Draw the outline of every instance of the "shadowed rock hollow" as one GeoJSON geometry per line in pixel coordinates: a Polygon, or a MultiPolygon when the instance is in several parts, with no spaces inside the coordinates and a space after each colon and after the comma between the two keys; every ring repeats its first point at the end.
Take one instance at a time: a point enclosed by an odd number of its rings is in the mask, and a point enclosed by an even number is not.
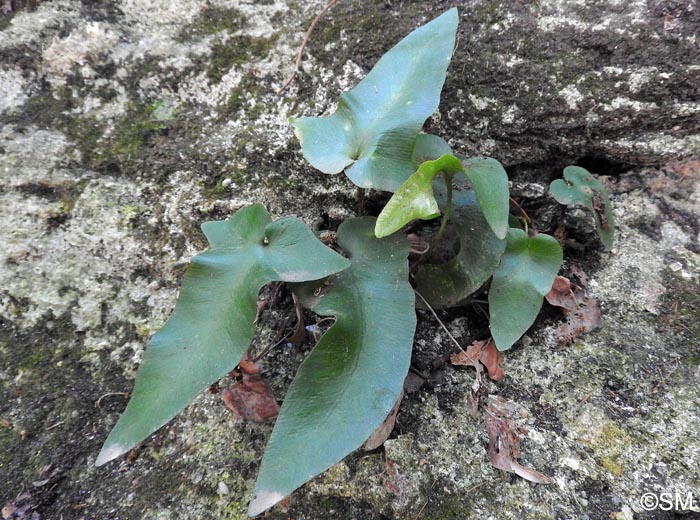
{"type": "MultiPolygon", "coordinates": [[[[522,463],[554,476],[555,484],[541,487],[492,468],[486,455],[487,436],[480,421],[468,415],[465,402],[472,373],[444,363],[453,347],[429,315],[420,311],[413,367],[427,382],[404,400],[394,434],[381,450],[354,454],[295,493],[271,518],[441,519],[446,518],[660,518],[660,512],[645,513],[638,502],[644,492],[694,492],[700,502],[700,297],[700,67],[697,60],[700,7],[695,1],[593,1],[339,2],[316,28],[297,79],[281,97],[276,92],[289,74],[304,32],[325,1],[57,0],[20,5],[0,17],[0,352],[0,503],[5,504],[26,489],[32,495],[24,500],[43,518],[243,518],[270,427],[234,421],[217,396],[205,393],[172,422],[147,440],[135,456],[95,469],[98,450],[124,408],[143,349],[171,311],[189,258],[206,247],[200,223],[225,217],[245,204],[263,202],[274,216],[296,215],[317,230],[333,229],[346,217],[372,210],[379,199],[370,193],[359,210],[356,189],[342,176],[324,176],[306,165],[286,118],[332,111],[338,94],[354,85],[395,41],[455,4],[460,10],[459,38],[439,110],[426,125],[464,155],[489,155],[503,162],[514,180],[514,192],[534,197],[530,209],[543,229],[552,224],[542,192],[567,164],[578,164],[603,177],[612,192],[618,228],[614,252],[566,250],[569,260],[583,265],[603,312],[603,328],[568,346],[557,345],[554,332],[561,320],[551,308],[503,361],[507,377],[491,389],[530,411],[522,463]]],[[[280,397],[310,345],[279,350],[265,361],[266,375],[280,397]]],[[[454,336],[465,343],[476,335],[473,311],[459,310],[441,314],[454,336]]],[[[263,346],[273,340],[289,309],[288,302],[271,311],[257,341],[263,346]]],[[[592,228],[584,212],[570,212],[564,224],[574,235],[587,237],[592,228]]]]}

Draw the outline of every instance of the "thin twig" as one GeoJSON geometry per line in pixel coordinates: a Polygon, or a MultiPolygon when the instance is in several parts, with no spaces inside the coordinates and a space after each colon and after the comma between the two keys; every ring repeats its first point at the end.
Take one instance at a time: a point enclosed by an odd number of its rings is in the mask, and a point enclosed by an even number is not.
{"type": "Polygon", "coordinates": [[[59,426],[64,424],[66,422],[64,421],[60,421],[46,428],[47,431],[51,430],[58,427],[59,426]]]}
{"type": "MultiPolygon", "coordinates": [[[[294,331],[290,334],[285,334],[277,341],[267,347],[253,358],[251,362],[256,363],[259,361],[271,351],[280,345],[284,343],[289,341],[294,335],[296,331],[294,331]]],[[[300,304],[293,292],[292,294],[297,318],[300,322],[303,320],[303,316],[300,304]]],[[[288,317],[284,325],[283,330],[285,330],[290,322],[292,317],[288,317]]]]}
{"type": "Polygon", "coordinates": [[[282,93],[291,83],[295,78],[299,70],[304,51],[313,30],[320,20],[339,0],[331,0],[315,18],[310,25],[306,33],[301,46],[296,57],[294,69],[292,73],[285,82],[278,92],[278,95],[282,93]]]}
{"type": "Polygon", "coordinates": [[[430,500],[430,493],[434,487],[437,482],[438,479],[436,478],[431,485],[430,489],[428,491],[428,497],[423,505],[414,517],[414,519],[412,520],[418,520],[419,518],[422,514],[428,504],[430,500]]]}
{"type": "Polygon", "coordinates": [[[95,403],[96,408],[100,408],[101,407],[101,403],[104,398],[112,396],[120,396],[129,397],[130,394],[125,392],[115,392],[111,393],[107,393],[102,395],[95,403]]]}
{"type": "Polygon", "coordinates": [[[487,322],[490,322],[490,318],[486,311],[482,308],[480,304],[481,302],[477,300],[467,302],[480,313],[483,315],[487,322]]]}
{"type": "Polygon", "coordinates": [[[288,336],[285,336],[275,343],[270,345],[257,355],[251,360],[254,364],[258,362],[266,355],[271,351],[280,345],[287,341],[288,336]]]}
{"type": "Polygon", "coordinates": [[[415,294],[419,297],[428,308],[448,336],[461,352],[463,352],[466,356],[466,352],[460,345],[445,325],[440,319],[434,310],[423,296],[418,291],[414,289],[415,294]]]}
{"type": "Polygon", "coordinates": [[[490,479],[481,482],[469,488],[464,492],[461,494],[465,495],[474,490],[486,484],[489,484],[493,482],[493,481],[494,480],[490,479]]]}
{"type": "Polygon", "coordinates": [[[521,215],[524,219],[527,224],[530,225],[532,224],[532,220],[524,209],[521,205],[521,204],[511,197],[510,196],[510,201],[517,206],[521,213],[521,215]]]}

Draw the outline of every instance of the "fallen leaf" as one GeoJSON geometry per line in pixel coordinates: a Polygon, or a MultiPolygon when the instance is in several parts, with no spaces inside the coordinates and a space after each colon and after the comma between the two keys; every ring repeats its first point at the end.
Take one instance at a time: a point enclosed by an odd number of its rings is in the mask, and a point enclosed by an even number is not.
{"type": "Polygon", "coordinates": [[[260,368],[258,364],[249,358],[247,352],[240,361],[238,367],[241,374],[250,376],[254,375],[259,374],[260,368]]]}
{"type": "Polygon", "coordinates": [[[11,503],[7,503],[2,509],[2,517],[6,520],[13,517],[15,512],[16,512],[17,508],[15,505],[11,503]]]}
{"type": "Polygon", "coordinates": [[[501,355],[497,349],[493,340],[489,339],[486,344],[482,347],[480,361],[486,367],[489,377],[496,382],[503,378],[505,374],[503,369],[500,365],[501,355]]]}
{"type": "Polygon", "coordinates": [[[580,285],[585,288],[588,284],[588,276],[577,263],[572,263],[570,267],[571,274],[575,276],[578,280],[579,284],[580,285]]]}
{"type": "Polygon", "coordinates": [[[241,379],[228,388],[222,390],[222,398],[225,406],[233,412],[236,418],[248,420],[255,422],[267,422],[278,416],[279,408],[272,389],[265,383],[260,375],[260,369],[258,365],[249,359],[246,354],[239,364],[241,379]]]}
{"type": "Polygon", "coordinates": [[[489,338],[488,340],[474,342],[464,351],[452,355],[450,359],[453,365],[464,366],[472,366],[479,372],[483,371],[482,365],[487,369],[489,377],[493,380],[497,381],[503,378],[505,374],[500,364],[501,357],[500,353],[496,348],[493,339],[489,338]]]}
{"type": "MultiPolygon", "coordinates": [[[[571,343],[578,337],[587,332],[597,329],[601,323],[601,312],[597,303],[582,286],[572,282],[568,278],[561,276],[556,276],[552,289],[545,297],[550,304],[561,308],[566,318],[566,322],[559,326],[555,333],[558,340],[563,343],[571,343]]],[[[582,284],[588,283],[586,275],[579,269],[575,274],[582,284]]]]}
{"type": "Polygon", "coordinates": [[[472,366],[479,372],[483,370],[479,363],[479,359],[481,355],[481,348],[484,341],[475,341],[464,351],[451,355],[450,360],[453,365],[462,366],[472,366]]]}
{"type": "Polygon", "coordinates": [[[5,520],[40,520],[40,515],[33,510],[35,506],[31,502],[31,496],[28,492],[24,492],[12,500],[5,504],[1,510],[2,518],[5,520]]]}
{"type": "Polygon", "coordinates": [[[556,276],[553,283],[552,289],[544,296],[551,305],[570,310],[574,309],[577,304],[575,296],[573,292],[572,285],[569,279],[563,276],[556,276]]]}
{"type": "Polygon", "coordinates": [[[404,388],[405,392],[410,394],[418,391],[422,386],[425,381],[425,379],[417,374],[409,372],[406,377],[404,381],[404,388]]]}
{"type": "Polygon", "coordinates": [[[563,343],[571,343],[578,337],[587,332],[597,329],[601,323],[601,313],[596,301],[587,296],[585,301],[580,304],[574,311],[565,312],[566,318],[566,322],[558,327],[555,332],[558,340],[563,343]]]}
{"type": "Polygon", "coordinates": [[[489,439],[488,454],[492,464],[495,468],[514,473],[525,479],[534,483],[550,484],[554,481],[547,475],[521,465],[516,459],[521,458],[520,440],[527,432],[520,427],[515,419],[518,411],[515,404],[499,396],[489,395],[487,404],[483,406],[483,417],[489,439]]]}
{"type": "Polygon", "coordinates": [[[363,445],[363,449],[366,451],[371,451],[382,445],[387,439],[391,433],[393,431],[401,403],[405,393],[402,390],[396,402],[390,411],[387,417],[375,432],[367,439],[363,445]]]}

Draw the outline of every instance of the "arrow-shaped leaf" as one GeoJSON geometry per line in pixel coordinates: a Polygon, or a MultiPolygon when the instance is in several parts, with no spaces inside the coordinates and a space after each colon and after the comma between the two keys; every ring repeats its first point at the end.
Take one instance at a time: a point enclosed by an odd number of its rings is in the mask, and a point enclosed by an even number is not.
{"type": "Polygon", "coordinates": [[[448,143],[442,138],[438,136],[430,134],[419,134],[416,139],[412,157],[412,161],[415,166],[419,166],[426,161],[435,160],[446,154],[453,154],[452,150],[448,143]]]}
{"type": "Polygon", "coordinates": [[[498,350],[507,350],[524,334],[534,321],[542,305],[544,296],[549,292],[563,259],[561,247],[554,238],[545,234],[539,234],[531,238],[521,229],[511,228],[508,233],[506,249],[500,264],[494,273],[489,293],[490,328],[498,350]]]}
{"type": "Polygon", "coordinates": [[[550,184],[550,191],[553,197],[560,203],[566,205],[582,205],[589,209],[593,214],[597,231],[607,251],[613,247],[614,222],[611,205],[607,191],[601,182],[594,177],[586,169],[575,166],[569,166],[564,169],[564,179],[557,179],[550,184]]]}
{"type": "Polygon", "coordinates": [[[248,515],[254,516],[266,510],[316,475],[324,471],[361,445],[384,421],[400,394],[409,365],[416,320],[414,308],[414,294],[408,282],[408,244],[403,236],[395,236],[379,239],[374,237],[374,218],[363,217],[345,221],[338,230],[338,243],[351,257],[351,267],[323,284],[304,284],[294,289],[302,301],[320,315],[336,317],[336,322],[323,336],[299,369],[285,399],[263,458],[248,515]]]}
{"type": "Polygon", "coordinates": [[[446,154],[438,159],[424,162],[415,173],[408,178],[394,194],[385,206],[377,219],[375,233],[378,238],[387,236],[397,231],[410,221],[416,219],[428,220],[441,215],[433,191],[433,180],[439,173],[443,172],[448,175],[449,183],[453,174],[462,171],[461,161],[450,154],[446,154]]]}
{"type": "MultiPolygon", "coordinates": [[[[495,235],[485,219],[474,191],[455,191],[453,193],[453,207],[450,221],[455,229],[459,246],[458,254],[445,264],[422,264],[415,274],[418,291],[434,308],[443,308],[453,306],[473,293],[487,281],[498,265],[505,248],[506,242],[495,235]]],[[[443,190],[437,185],[436,190],[439,199],[444,200],[443,190]]]]}
{"type": "Polygon", "coordinates": [[[353,89],[341,95],[336,112],[330,116],[317,118],[306,117],[291,120],[301,144],[304,156],[314,167],[328,174],[337,174],[347,168],[346,173],[351,180],[360,187],[394,191],[415,171],[412,156],[417,135],[425,121],[437,108],[448,65],[453,51],[458,20],[457,9],[453,8],[429,23],[413,31],[383,56],[365,78],[353,89]]]}
{"type": "Polygon", "coordinates": [[[273,222],[263,206],[255,205],[238,210],[229,220],[205,223],[202,228],[211,246],[209,250],[194,257],[183,284],[175,310],[163,328],[153,336],[137,375],[135,387],[126,410],[106,441],[95,463],[101,465],[128,451],[175,416],[200,392],[235,367],[248,347],[253,335],[257,295],[260,288],[270,281],[298,282],[319,279],[347,268],[350,264],[347,260],[323,245],[301,221],[289,217],[273,222]]]}
{"type": "Polygon", "coordinates": [[[509,205],[509,193],[507,172],[497,160],[490,158],[480,157],[468,159],[465,163],[464,171],[475,191],[486,220],[496,236],[500,239],[505,239],[508,229],[509,205]]]}

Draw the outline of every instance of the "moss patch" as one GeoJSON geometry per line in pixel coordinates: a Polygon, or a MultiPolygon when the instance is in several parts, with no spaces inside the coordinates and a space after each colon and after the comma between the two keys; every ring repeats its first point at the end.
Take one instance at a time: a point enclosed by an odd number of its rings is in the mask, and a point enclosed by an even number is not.
{"type": "Polygon", "coordinates": [[[225,30],[232,32],[240,29],[244,26],[246,19],[244,15],[235,9],[225,9],[206,5],[202,11],[201,15],[196,18],[190,25],[182,28],[176,39],[180,42],[184,42],[199,39],[209,35],[213,35],[225,30]]]}
{"type": "Polygon", "coordinates": [[[614,476],[619,477],[626,473],[627,469],[624,463],[624,451],[631,441],[630,437],[616,423],[608,421],[599,429],[595,430],[591,430],[591,438],[583,440],[593,448],[596,459],[605,470],[614,476]]]}
{"type": "MultiPolygon", "coordinates": [[[[247,108],[249,104],[249,100],[256,98],[261,94],[261,87],[260,80],[256,78],[249,72],[241,80],[238,85],[231,90],[226,102],[224,117],[230,117],[247,108]]],[[[257,109],[249,110],[248,116],[254,120],[261,112],[265,110],[265,106],[262,102],[256,104],[257,109]]]]}
{"type": "Polygon", "coordinates": [[[687,351],[680,353],[690,365],[700,365],[700,322],[698,318],[700,314],[700,282],[686,280],[667,270],[664,276],[664,283],[666,290],[661,306],[663,313],[660,318],[661,327],[670,327],[678,334],[688,341],[684,342],[687,347],[687,351]]]}
{"type": "Polygon", "coordinates": [[[14,13],[8,13],[10,14],[6,14],[0,15],[0,31],[2,31],[6,29],[10,24],[14,16],[14,13]]]}
{"type": "Polygon", "coordinates": [[[223,76],[233,67],[257,59],[262,59],[266,57],[277,39],[276,35],[269,38],[242,35],[232,38],[224,43],[218,43],[213,46],[212,53],[208,61],[207,76],[211,81],[216,83],[220,82],[223,76]]]}
{"type": "Polygon", "coordinates": [[[143,146],[168,127],[168,121],[172,119],[172,114],[165,111],[160,103],[154,103],[143,106],[132,106],[122,118],[115,129],[112,147],[113,155],[122,160],[127,161],[138,157],[143,146]]]}

